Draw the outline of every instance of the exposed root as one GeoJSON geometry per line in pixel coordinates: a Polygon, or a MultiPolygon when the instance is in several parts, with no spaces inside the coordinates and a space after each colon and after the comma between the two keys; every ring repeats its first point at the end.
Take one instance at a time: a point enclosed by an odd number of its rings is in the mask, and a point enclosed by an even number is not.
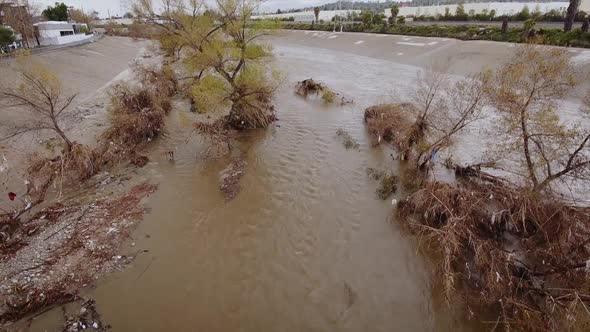
{"type": "Polygon", "coordinates": [[[232,143],[237,134],[227,122],[227,117],[223,117],[212,123],[198,122],[194,124],[196,131],[200,134],[210,143],[206,153],[206,158],[219,158],[229,154],[231,150],[232,143]]]}
{"type": "Polygon", "coordinates": [[[590,209],[572,206],[553,197],[539,196],[516,187],[494,181],[482,181],[479,175],[477,179],[467,181],[460,186],[436,182],[431,182],[398,204],[397,212],[400,219],[405,221],[410,230],[421,237],[421,243],[429,245],[443,255],[438,265],[447,300],[462,300],[471,306],[481,306],[494,309],[501,314],[497,320],[524,330],[564,330],[572,325],[590,323],[590,316],[584,307],[590,302],[590,288],[587,281],[587,262],[590,255],[590,209]]]}
{"type": "Polygon", "coordinates": [[[239,130],[244,130],[262,128],[266,128],[276,121],[277,119],[275,110],[271,103],[270,98],[261,96],[252,103],[245,99],[240,101],[236,101],[233,105],[229,115],[226,119],[227,123],[231,128],[239,130]]]}

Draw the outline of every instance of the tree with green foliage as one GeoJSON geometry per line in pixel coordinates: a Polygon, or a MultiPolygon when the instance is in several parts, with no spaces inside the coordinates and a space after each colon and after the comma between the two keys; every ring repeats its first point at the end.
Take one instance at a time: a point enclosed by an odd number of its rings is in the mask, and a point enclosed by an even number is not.
{"type": "Polygon", "coordinates": [[[372,24],[377,25],[382,25],[384,22],[385,17],[383,13],[377,13],[372,15],[372,24]]]}
{"type": "Polygon", "coordinates": [[[449,19],[451,16],[450,12],[450,8],[449,7],[445,7],[445,12],[444,16],[445,20],[449,19]]]}
{"type": "Polygon", "coordinates": [[[535,19],[531,18],[523,22],[523,27],[525,31],[530,32],[536,26],[536,22],[535,19]]]}
{"type": "Polygon", "coordinates": [[[368,10],[362,10],[360,16],[365,27],[371,27],[373,22],[373,14],[368,10]]]}
{"type": "Polygon", "coordinates": [[[319,21],[320,8],[316,6],[315,8],[314,6],[313,12],[314,10],[315,22],[318,23],[319,21]]]}
{"type": "Polygon", "coordinates": [[[199,113],[229,110],[227,123],[234,128],[243,129],[266,127],[275,119],[272,97],[279,85],[280,74],[270,66],[271,46],[258,43],[262,37],[272,35],[274,29],[279,27],[280,22],[273,20],[264,20],[251,22],[250,18],[257,6],[257,0],[216,0],[217,18],[201,14],[206,7],[205,0],[191,0],[188,4],[182,0],[164,0],[167,5],[161,13],[155,11],[149,0],[139,0],[135,5],[136,17],[158,28],[161,48],[175,60],[182,61],[188,74],[190,95],[199,113]]]}
{"type": "Polygon", "coordinates": [[[489,19],[492,20],[493,20],[496,15],[496,10],[494,9],[492,9],[489,14],[489,19]]]}
{"type": "Polygon", "coordinates": [[[541,18],[542,14],[541,10],[540,9],[539,5],[536,5],[535,8],[531,14],[531,18],[536,19],[534,20],[539,20],[541,18]]]}
{"type": "Polygon", "coordinates": [[[54,7],[48,6],[42,13],[42,15],[50,21],[68,21],[68,8],[63,2],[61,3],[56,3],[54,7]]]}
{"type": "Polygon", "coordinates": [[[391,8],[391,19],[390,21],[394,23],[396,22],[398,14],[399,14],[399,6],[397,4],[393,4],[393,6],[391,8]]]}
{"type": "Polygon", "coordinates": [[[456,11],[455,16],[457,20],[467,20],[467,15],[465,11],[463,2],[459,3],[456,9],[456,11]]]}
{"type": "Polygon", "coordinates": [[[397,19],[397,24],[405,24],[406,20],[405,22],[405,16],[399,16],[397,19]]]}
{"type": "Polygon", "coordinates": [[[519,21],[525,21],[529,19],[531,17],[530,12],[530,11],[527,5],[525,5],[521,11],[515,16],[515,19],[519,21]]]}
{"type": "Polygon", "coordinates": [[[568,32],[572,30],[577,12],[578,12],[580,4],[580,0],[570,0],[569,5],[567,9],[566,14],[564,25],[564,32],[568,32]]]}
{"type": "Polygon", "coordinates": [[[125,13],[123,17],[128,19],[132,19],[134,17],[132,13],[128,12],[126,13],[125,13]]]}
{"type": "Polygon", "coordinates": [[[15,40],[15,36],[13,31],[12,30],[2,26],[0,26],[0,47],[5,47],[8,45],[12,44],[15,40]]]}

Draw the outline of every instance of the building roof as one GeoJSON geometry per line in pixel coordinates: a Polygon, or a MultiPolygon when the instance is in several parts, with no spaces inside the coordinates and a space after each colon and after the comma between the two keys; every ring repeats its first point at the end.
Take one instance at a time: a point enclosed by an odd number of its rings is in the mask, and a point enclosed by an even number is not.
{"type": "Polygon", "coordinates": [[[72,29],[74,25],[83,26],[87,26],[87,24],[83,23],[72,22],[62,21],[42,21],[44,22],[40,22],[33,24],[33,25],[37,27],[41,30],[53,30],[72,29]]]}
{"type": "Polygon", "coordinates": [[[69,22],[65,21],[42,21],[44,22],[39,22],[34,24],[35,26],[44,25],[57,25],[66,24],[70,24],[69,22]]]}

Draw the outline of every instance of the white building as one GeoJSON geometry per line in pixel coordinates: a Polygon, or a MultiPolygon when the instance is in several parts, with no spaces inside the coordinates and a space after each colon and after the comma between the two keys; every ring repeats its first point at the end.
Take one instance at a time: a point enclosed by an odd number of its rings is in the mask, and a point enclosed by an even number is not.
{"type": "MultiPolygon", "coordinates": [[[[530,2],[509,2],[469,3],[463,5],[466,13],[481,14],[485,9],[489,14],[491,10],[495,10],[496,16],[509,15],[513,15],[519,12],[526,6],[532,12],[538,10],[542,13],[546,13],[552,10],[560,12],[564,11],[568,8],[569,2],[550,2],[546,3],[530,2]]],[[[449,8],[450,14],[455,15],[458,4],[451,5],[426,6],[412,7],[400,7],[398,16],[441,16],[445,14],[446,8],[449,8]]],[[[386,17],[390,17],[392,12],[388,8],[385,12],[386,17]]],[[[581,0],[588,6],[590,6],[590,0],[581,0]]],[[[581,5],[580,10],[584,10],[581,5]]]]}
{"type": "Polygon", "coordinates": [[[34,24],[36,31],[37,29],[40,44],[44,46],[53,45],[60,45],[92,39],[93,35],[88,35],[86,34],[89,30],[87,25],[83,23],[71,23],[63,21],[48,21],[44,22],[41,22],[34,24]]]}
{"type": "Polygon", "coordinates": [[[135,19],[131,18],[120,18],[116,19],[110,19],[98,20],[91,22],[95,25],[106,25],[111,24],[126,25],[130,25],[134,23],[135,19]]]}
{"type": "MultiPolygon", "coordinates": [[[[296,22],[310,22],[315,21],[315,16],[313,11],[306,11],[302,12],[287,13],[277,14],[270,14],[256,15],[252,16],[252,19],[271,19],[269,18],[287,19],[293,17],[296,22]]],[[[343,17],[347,17],[348,13],[352,14],[353,12],[360,13],[360,10],[334,10],[332,11],[320,11],[319,16],[320,21],[328,22],[332,21],[332,18],[337,15],[343,17]]]]}

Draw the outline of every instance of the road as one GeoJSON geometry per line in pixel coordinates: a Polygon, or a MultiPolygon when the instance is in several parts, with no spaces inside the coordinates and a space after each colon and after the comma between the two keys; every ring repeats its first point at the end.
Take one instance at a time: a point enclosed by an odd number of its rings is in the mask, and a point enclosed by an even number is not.
{"type": "MultiPolygon", "coordinates": [[[[425,68],[435,63],[448,62],[448,73],[464,76],[478,72],[485,68],[493,69],[507,59],[513,51],[516,44],[510,43],[483,41],[464,41],[448,38],[426,37],[346,32],[338,33],[314,31],[286,30],[274,42],[329,49],[337,51],[350,53],[383,60],[425,68]]],[[[590,50],[579,48],[568,48],[576,61],[583,61],[590,58],[590,50]]]]}

